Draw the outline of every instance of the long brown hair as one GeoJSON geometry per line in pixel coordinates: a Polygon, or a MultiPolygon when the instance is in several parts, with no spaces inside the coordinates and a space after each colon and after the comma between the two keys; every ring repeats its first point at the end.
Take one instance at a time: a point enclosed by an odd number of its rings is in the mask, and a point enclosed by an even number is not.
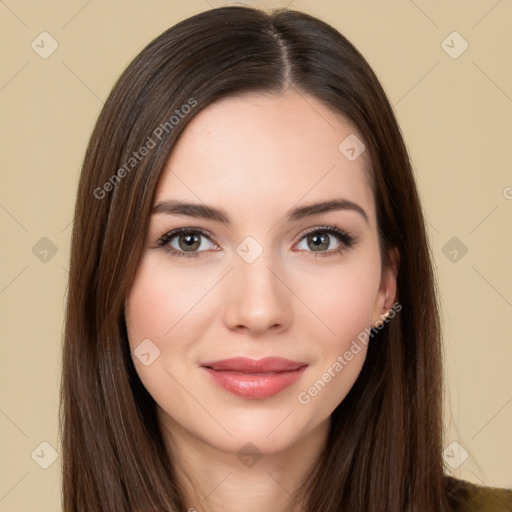
{"type": "Polygon", "coordinates": [[[63,503],[65,512],[183,511],[187,508],[177,477],[177,461],[165,448],[155,413],[155,403],[138,378],[129,351],[123,309],[141,257],[158,178],[180,134],[197,113],[220,98],[248,91],[280,92],[287,88],[316,97],[332,110],[348,117],[360,132],[371,158],[371,179],[376,205],[383,264],[388,266],[387,252],[395,246],[401,255],[396,290],[403,311],[379,332],[379,343],[370,342],[364,367],[350,392],[334,411],[326,448],[301,488],[309,512],[450,511],[449,490],[442,465],[441,347],[439,318],[435,285],[424,220],[409,157],[390,103],[374,72],[356,48],[332,26],[304,13],[283,9],[266,12],[246,7],[225,7],[206,11],[178,23],[151,42],[129,65],[115,85],[100,114],[86,152],[78,188],[72,240],[64,339],[61,408],[63,503]]]}

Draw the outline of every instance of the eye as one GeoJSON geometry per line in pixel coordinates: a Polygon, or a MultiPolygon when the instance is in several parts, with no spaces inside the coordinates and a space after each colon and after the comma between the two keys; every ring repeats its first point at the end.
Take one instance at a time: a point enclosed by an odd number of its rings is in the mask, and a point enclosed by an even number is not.
{"type": "MultiPolygon", "coordinates": [[[[319,226],[311,229],[304,234],[297,245],[301,251],[316,253],[315,256],[331,256],[339,254],[352,247],[357,241],[355,237],[335,226],[319,226]],[[337,245],[333,248],[333,240],[337,241],[337,245]],[[306,248],[299,246],[304,241],[306,248]]],[[[216,245],[210,239],[210,234],[203,230],[198,228],[180,228],[171,231],[165,234],[159,239],[158,244],[165,252],[174,256],[185,257],[197,257],[208,250],[218,250],[216,245]]]]}
{"type": "Polygon", "coordinates": [[[304,234],[298,245],[299,249],[304,249],[304,243],[306,247],[306,252],[314,252],[316,256],[330,256],[339,254],[352,247],[356,241],[355,237],[335,226],[323,226],[313,228],[304,234]],[[333,238],[337,243],[334,248],[332,246],[333,238]],[[303,242],[303,247],[299,246],[303,242]],[[308,248],[312,248],[312,250],[308,250],[308,248]]]}
{"type": "Polygon", "coordinates": [[[168,253],[178,256],[191,257],[198,257],[202,251],[203,252],[216,246],[209,240],[209,234],[200,229],[194,228],[180,228],[164,234],[159,240],[157,244],[161,247],[168,253]],[[203,239],[207,240],[207,243],[203,243],[203,239]]]}

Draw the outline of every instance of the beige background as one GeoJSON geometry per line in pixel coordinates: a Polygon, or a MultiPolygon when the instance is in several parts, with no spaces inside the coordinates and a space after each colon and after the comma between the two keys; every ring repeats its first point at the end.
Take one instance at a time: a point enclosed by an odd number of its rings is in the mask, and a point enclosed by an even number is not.
{"type": "MultiPolygon", "coordinates": [[[[254,5],[287,6],[310,13],[334,25],[360,49],[379,76],[393,104],[414,163],[427,218],[443,304],[447,386],[445,447],[451,445],[445,459],[457,469],[447,468],[453,475],[487,485],[512,487],[512,391],[510,370],[512,358],[512,275],[512,162],[512,3],[508,1],[288,1],[254,5]],[[470,47],[456,59],[444,51],[459,52],[466,40],[470,47]],[[466,254],[453,252],[455,242],[468,248],[466,254]],[[442,43],[455,30],[463,37],[451,36],[442,43]]],[[[0,2],[1,66],[0,72],[1,156],[0,224],[2,232],[0,283],[1,332],[0,459],[0,512],[60,511],[59,458],[45,470],[39,464],[51,462],[51,448],[40,443],[47,442],[58,451],[57,422],[61,335],[69,253],[70,225],[78,176],[87,141],[104,100],[122,70],[149,41],[183,18],[229,1],[23,1],[0,2]],[[30,45],[45,30],[58,42],[58,49],[45,60],[30,45]],[[56,246],[57,253],[39,253],[44,236],[56,246]]]]}

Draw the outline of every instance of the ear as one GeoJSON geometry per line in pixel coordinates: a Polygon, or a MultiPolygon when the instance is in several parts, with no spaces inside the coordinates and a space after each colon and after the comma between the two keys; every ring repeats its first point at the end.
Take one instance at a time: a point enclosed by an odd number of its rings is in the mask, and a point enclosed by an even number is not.
{"type": "Polygon", "coordinates": [[[389,252],[389,263],[382,271],[379,289],[377,293],[372,319],[372,326],[375,326],[377,322],[382,323],[383,317],[391,308],[395,300],[396,295],[398,268],[399,270],[400,255],[397,248],[393,247],[389,252]]]}

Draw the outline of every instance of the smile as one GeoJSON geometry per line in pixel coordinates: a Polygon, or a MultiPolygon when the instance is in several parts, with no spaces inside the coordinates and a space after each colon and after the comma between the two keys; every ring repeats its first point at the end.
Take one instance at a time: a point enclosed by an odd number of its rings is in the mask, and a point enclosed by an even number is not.
{"type": "Polygon", "coordinates": [[[249,399],[264,399],[278,394],[299,380],[309,364],[278,357],[267,357],[259,360],[243,357],[237,357],[224,360],[202,363],[201,367],[208,373],[215,383],[227,391],[238,396],[249,399]]]}

